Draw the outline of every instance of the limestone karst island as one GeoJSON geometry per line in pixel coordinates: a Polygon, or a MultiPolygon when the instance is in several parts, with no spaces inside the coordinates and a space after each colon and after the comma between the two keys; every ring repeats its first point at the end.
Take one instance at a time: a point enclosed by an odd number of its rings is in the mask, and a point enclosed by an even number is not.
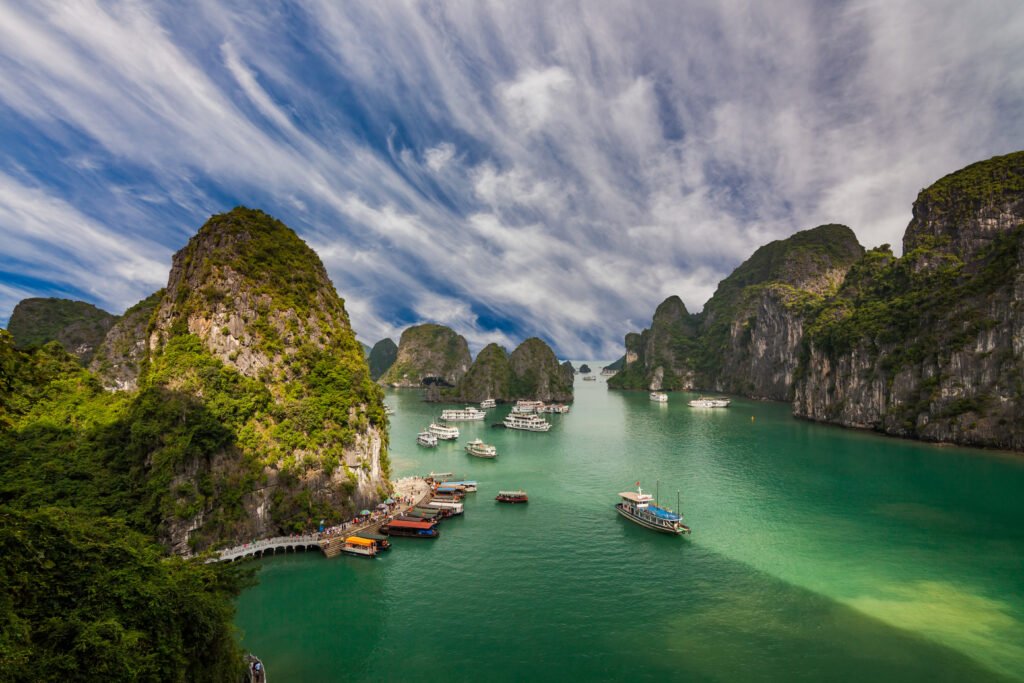
{"type": "Polygon", "coordinates": [[[116,681],[264,683],[268,681],[1024,681],[1024,118],[1023,5],[1007,0],[976,6],[796,2],[785,7],[582,3],[430,4],[207,3],[191,8],[149,1],[0,8],[0,597],[0,682],[116,681]]]}

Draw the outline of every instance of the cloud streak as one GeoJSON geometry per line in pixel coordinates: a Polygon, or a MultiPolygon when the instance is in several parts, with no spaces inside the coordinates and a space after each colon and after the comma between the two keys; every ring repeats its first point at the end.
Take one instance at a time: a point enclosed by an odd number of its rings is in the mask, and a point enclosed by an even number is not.
{"type": "Polygon", "coordinates": [[[528,335],[542,336],[566,356],[614,356],[626,331],[642,327],[662,298],[679,293],[692,311],[700,308],[722,278],[763,243],[824,222],[847,222],[865,244],[899,243],[918,189],[968,163],[1012,150],[1024,139],[1023,10],[1016,0],[969,7],[961,3],[793,2],[764,8],[747,4],[552,2],[353,3],[313,2],[296,7],[225,2],[189,6],[113,2],[0,7],[0,136],[13,142],[0,159],[0,307],[3,321],[16,294],[74,292],[117,311],[161,285],[170,256],[209,215],[240,203],[264,208],[292,226],[320,253],[365,342],[427,319],[451,324],[478,348],[490,340],[509,345],[528,335]]]}

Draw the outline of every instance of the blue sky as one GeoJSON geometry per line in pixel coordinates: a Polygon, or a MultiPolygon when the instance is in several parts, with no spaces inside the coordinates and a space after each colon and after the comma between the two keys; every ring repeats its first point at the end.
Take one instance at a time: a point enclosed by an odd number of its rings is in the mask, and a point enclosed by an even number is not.
{"type": "Polygon", "coordinates": [[[765,242],[829,221],[848,224],[866,246],[900,242],[916,193],[939,177],[974,161],[1024,148],[1024,4],[1017,0],[901,2],[477,2],[0,2],[0,324],[24,296],[83,298],[117,314],[165,283],[171,257],[210,215],[240,204],[264,209],[293,227],[322,257],[362,339],[370,343],[422,320],[450,325],[468,338],[474,350],[493,340],[511,347],[530,334],[547,339],[563,357],[616,357],[626,332],[644,327],[660,300],[678,293],[692,312],[700,309],[721,279],[765,242]]]}

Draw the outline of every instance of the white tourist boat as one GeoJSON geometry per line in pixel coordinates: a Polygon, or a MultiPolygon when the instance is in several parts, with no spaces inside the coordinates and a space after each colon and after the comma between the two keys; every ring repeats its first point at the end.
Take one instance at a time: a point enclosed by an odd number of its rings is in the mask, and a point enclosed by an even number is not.
{"type": "Polygon", "coordinates": [[[512,407],[512,413],[519,414],[530,414],[538,411],[538,409],[544,406],[544,401],[535,400],[520,400],[512,407]]]}
{"type": "Polygon", "coordinates": [[[538,413],[561,414],[566,414],[570,412],[570,406],[563,404],[547,404],[536,410],[538,413]]]}
{"type": "Polygon", "coordinates": [[[436,447],[438,443],[437,436],[427,429],[428,430],[421,431],[417,436],[417,443],[422,446],[429,447],[436,447]]]}
{"type": "Polygon", "coordinates": [[[511,413],[504,419],[503,423],[506,428],[528,431],[543,432],[550,430],[551,426],[546,420],[535,414],[521,414],[511,413]]]}
{"type": "Polygon", "coordinates": [[[706,408],[722,408],[729,407],[731,400],[726,398],[713,398],[701,397],[688,402],[689,407],[706,408]]]}
{"type": "Polygon", "coordinates": [[[466,452],[476,457],[483,458],[495,458],[497,455],[496,447],[492,445],[486,444],[480,439],[474,439],[465,445],[466,452]]]}
{"type": "Polygon", "coordinates": [[[655,402],[664,403],[668,403],[668,395],[663,392],[652,391],[649,395],[650,400],[655,402]]]}
{"type": "Polygon", "coordinates": [[[478,489],[478,482],[474,480],[448,481],[441,482],[440,486],[462,486],[466,492],[476,492],[478,489]]]}
{"type": "Polygon", "coordinates": [[[492,398],[488,398],[480,402],[480,408],[484,410],[496,407],[496,400],[492,398]]]}
{"type": "Polygon", "coordinates": [[[474,407],[467,407],[463,409],[444,409],[441,414],[441,419],[447,421],[473,421],[482,420],[486,417],[486,413],[474,407]]]}
{"type": "Polygon", "coordinates": [[[438,499],[432,499],[427,505],[427,507],[443,510],[446,509],[451,511],[453,515],[459,515],[464,513],[464,505],[460,502],[447,501],[438,499]]]}
{"type": "Polygon", "coordinates": [[[447,425],[439,424],[435,422],[429,426],[428,430],[439,439],[444,440],[456,440],[460,435],[459,428],[447,425]]]}
{"type": "Polygon", "coordinates": [[[583,381],[597,381],[597,377],[594,375],[588,374],[583,377],[583,381]]]}

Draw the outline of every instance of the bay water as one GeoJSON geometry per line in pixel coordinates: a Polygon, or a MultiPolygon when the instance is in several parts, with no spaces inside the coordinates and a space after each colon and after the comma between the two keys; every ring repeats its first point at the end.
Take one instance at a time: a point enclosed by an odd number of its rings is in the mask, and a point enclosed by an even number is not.
{"type": "Polygon", "coordinates": [[[918,443],[795,420],[786,404],[735,399],[728,409],[693,409],[685,404],[694,394],[671,393],[668,404],[651,403],[646,392],[619,392],[577,376],[571,414],[544,416],[555,425],[547,434],[494,429],[510,408],[491,409],[483,423],[459,423],[462,438],[430,450],[416,446],[415,435],[447,406],[424,403],[418,390],[390,390],[386,401],[396,408],[390,434],[393,477],[447,471],[479,482],[479,492],[467,494],[464,517],[444,521],[438,540],[394,539],[392,550],[375,559],[293,553],[259,560],[259,584],[239,596],[237,620],[244,646],[262,658],[273,681],[391,680],[586,681],[600,680],[785,681],[1024,681],[1024,456],[918,443]],[[617,515],[613,506],[637,482],[675,509],[678,490],[691,537],[670,537],[637,526],[617,515]],[[491,462],[466,455],[463,444],[476,436],[497,446],[499,457],[491,462]],[[498,489],[527,489],[528,505],[503,505],[493,501],[498,489]]]}

